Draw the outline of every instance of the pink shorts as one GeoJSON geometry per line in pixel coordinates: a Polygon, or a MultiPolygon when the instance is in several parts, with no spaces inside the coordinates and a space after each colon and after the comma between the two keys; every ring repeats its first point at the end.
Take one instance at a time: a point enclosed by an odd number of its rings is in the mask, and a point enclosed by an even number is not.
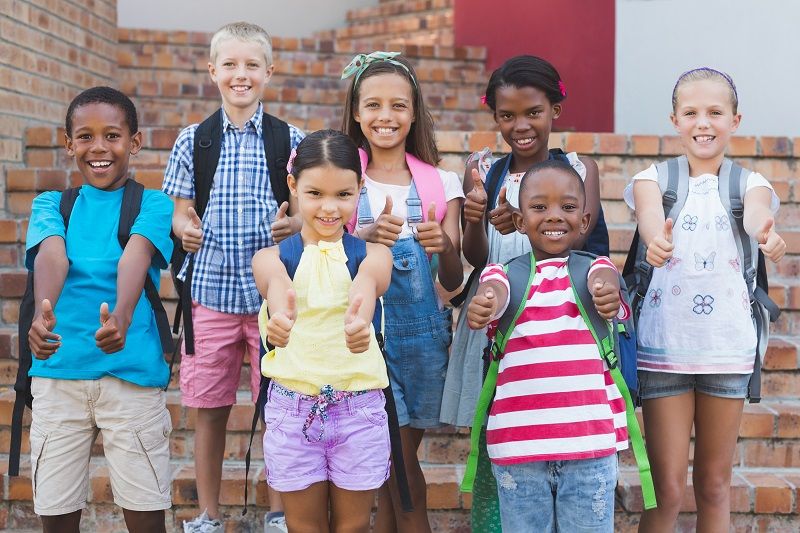
{"type": "Polygon", "coordinates": [[[242,367],[245,356],[249,353],[250,371],[250,383],[253,402],[257,400],[260,383],[260,339],[257,314],[241,315],[218,312],[193,302],[192,314],[195,337],[195,354],[190,356],[185,354],[185,342],[182,348],[182,355],[180,367],[180,386],[183,405],[188,407],[211,408],[230,406],[236,404],[236,394],[240,384],[242,367]]]}
{"type": "Polygon", "coordinates": [[[375,389],[326,406],[327,418],[324,422],[324,430],[319,415],[315,418],[304,436],[303,428],[314,401],[301,398],[299,394],[277,386],[272,382],[265,408],[265,430],[263,442],[268,484],[280,493],[304,490],[316,482],[327,481],[344,490],[360,491],[377,489],[388,479],[390,467],[390,448],[388,423],[383,392],[375,389]]]}

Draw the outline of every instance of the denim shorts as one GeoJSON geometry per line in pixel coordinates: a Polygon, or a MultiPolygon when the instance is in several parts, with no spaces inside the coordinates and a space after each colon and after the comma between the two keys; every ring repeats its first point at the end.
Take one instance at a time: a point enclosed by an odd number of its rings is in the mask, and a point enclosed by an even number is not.
{"type": "Polygon", "coordinates": [[[693,390],[707,395],[724,398],[740,399],[747,398],[749,381],[752,374],[686,374],[651,371],[640,371],[638,373],[640,399],[645,400],[679,395],[693,390]]]}
{"type": "Polygon", "coordinates": [[[544,461],[507,465],[491,465],[497,483],[502,529],[509,532],[522,532],[526,531],[546,533],[559,531],[563,532],[612,533],[614,529],[614,499],[618,467],[616,454],[589,459],[558,461],[544,461]]]}

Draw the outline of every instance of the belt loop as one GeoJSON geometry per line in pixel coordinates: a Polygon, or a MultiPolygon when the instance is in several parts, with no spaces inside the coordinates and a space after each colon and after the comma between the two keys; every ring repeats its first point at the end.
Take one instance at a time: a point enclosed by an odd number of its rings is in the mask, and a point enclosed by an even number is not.
{"type": "Polygon", "coordinates": [[[293,403],[293,416],[298,417],[300,416],[301,396],[303,396],[299,393],[295,393],[293,397],[291,399],[293,403]]]}

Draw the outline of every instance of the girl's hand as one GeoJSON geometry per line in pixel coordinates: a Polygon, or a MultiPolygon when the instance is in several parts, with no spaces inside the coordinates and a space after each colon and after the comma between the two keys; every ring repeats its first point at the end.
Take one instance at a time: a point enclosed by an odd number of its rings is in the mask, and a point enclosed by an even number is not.
{"type": "Polygon", "coordinates": [[[277,312],[271,315],[267,325],[267,339],[269,343],[276,347],[286,347],[289,341],[290,333],[297,316],[295,291],[291,289],[286,292],[287,302],[286,310],[281,312],[277,312]]]}
{"type": "Polygon", "coordinates": [[[487,195],[478,170],[473,168],[471,176],[473,181],[473,187],[471,191],[466,194],[464,209],[464,217],[467,222],[477,224],[481,223],[485,214],[488,200],[487,195]]]}
{"type": "Polygon", "coordinates": [[[487,326],[491,321],[495,314],[497,305],[497,300],[492,289],[487,289],[483,292],[480,292],[475,295],[469,304],[467,317],[469,327],[474,330],[478,330],[487,326]]]}
{"type": "Polygon", "coordinates": [[[271,231],[272,239],[276,245],[293,234],[291,223],[291,219],[287,214],[289,206],[289,202],[283,202],[280,206],[274,221],[271,226],[271,231]]]}
{"type": "Polygon", "coordinates": [[[786,245],[784,240],[775,232],[774,225],[774,218],[770,217],[765,221],[764,225],[758,235],[758,239],[759,247],[766,257],[776,263],[782,259],[786,251],[786,245]]]}
{"type": "Polygon", "coordinates": [[[592,287],[592,295],[594,303],[599,315],[606,320],[610,320],[617,316],[621,304],[619,291],[619,287],[598,279],[592,287]]]}
{"type": "Polygon", "coordinates": [[[61,345],[61,337],[52,332],[56,324],[56,320],[51,303],[48,299],[44,299],[41,304],[40,313],[33,319],[31,327],[28,334],[28,340],[31,351],[36,358],[45,360],[55,353],[61,345]]]}
{"type": "Polygon", "coordinates": [[[647,248],[646,261],[651,265],[655,267],[661,267],[673,256],[674,245],[672,241],[673,220],[669,218],[665,221],[662,234],[653,238],[647,248]]]}
{"type": "Polygon", "coordinates": [[[399,237],[404,222],[402,218],[398,216],[392,215],[393,202],[391,196],[387,196],[385,206],[382,212],[374,223],[358,230],[358,236],[366,241],[382,244],[391,248],[399,237]]]}
{"type": "Polygon", "coordinates": [[[185,251],[190,253],[194,253],[198,251],[202,243],[202,223],[200,218],[193,207],[188,207],[188,215],[189,219],[184,228],[181,236],[182,246],[185,251]]]}
{"type": "Polygon", "coordinates": [[[366,321],[358,314],[363,300],[362,295],[357,295],[350,304],[345,314],[345,328],[344,328],[346,344],[351,353],[355,354],[364,352],[369,348],[371,332],[370,327],[370,323],[366,321]]]}
{"type": "Polygon", "coordinates": [[[489,213],[491,223],[501,234],[506,235],[516,231],[512,216],[514,209],[507,201],[506,196],[506,188],[504,185],[499,192],[497,207],[489,213]]]}
{"type": "Polygon", "coordinates": [[[436,220],[435,215],[436,207],[435,203],[431,203],[428,210],[427,222],[419,223],[416,227],[416,235],[417,239],[424,249],[427,254],[439,254],[447,252],[453,246],[447,234],[442,229],[441,225],[436,220]]]}

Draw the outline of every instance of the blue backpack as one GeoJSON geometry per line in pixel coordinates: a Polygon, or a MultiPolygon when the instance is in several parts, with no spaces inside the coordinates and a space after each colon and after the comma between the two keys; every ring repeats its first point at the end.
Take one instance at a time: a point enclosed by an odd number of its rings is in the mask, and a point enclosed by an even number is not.
{"type": "MultiPolygon", "coordinates": [[[[402,446],[396,409],[391,384],[383,390],[386,402],[391,446],[391,456],[398,484],[402,508],[406,513],[413,510],[402,452],[402,446]]],[[[297,233],[279,243],[279,256],[290,278],[294,278],[304,247],[301,235],[297,233]]],[[[347,261],[347,266],[351,279],[355,279],[360,265],[367,255],[366,242],[345,232],[342,239],[347,261]]],[[[245,458],[246,472],[249,471],[250,457],[250,449],[258,421],[263,415],[270,379],[262,375],[259,393],[251,429],[250,444],[245,458]]],[[[382,321],[382,304],[378,298],[372,322],[378,344],[385,357],[382,321]]],[[[265,347],[262,343],[260,356],[263,357],[272,347],[265,347]]],[[[247,484],[245,484],[245,506],[247,502],[247,484]]]]}

